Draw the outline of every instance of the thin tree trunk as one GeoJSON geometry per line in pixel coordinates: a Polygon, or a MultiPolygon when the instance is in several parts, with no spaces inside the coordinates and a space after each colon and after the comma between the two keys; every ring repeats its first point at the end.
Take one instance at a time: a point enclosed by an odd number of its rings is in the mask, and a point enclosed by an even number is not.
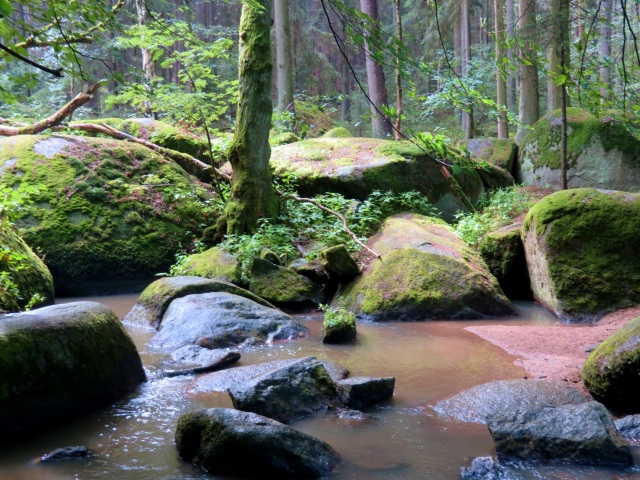
{"type": "Polygon", "coordinates": [[[226,232],[230,234],[252,233],[257,229],[259,217],[276,218],[278,209],[277,197],[273,188],[271,173],[269,168],[270,148],[268,140],[272,113],[271,84],[272,67],[270,34],[271,20],[271,0],[259,0],[261,9],[254,8],[248,3],[243,3],[239,34],[240,53],[239,60],[239,92],[235,132],[228,154],[232,169],[232,177],[230,197],[225,208],[226,232]]]}
{"type": "Polygon", "coordinates": [[[351,74],[347,58],[349,54],[348,45],[346,41],[347,36],[346,25],[343,24],[343,29],[342,34],[345,41],[343,45],[344,56],[342,58],[342,79],[341,77],[342,91],[341,116],[341,122],[345,123],[350,121],[351,117],[351,97],[350,84],[351,74]]]}
{"type": "MultiPolygon", "coordinates": [[[[548,75],[547,88],[548,112],[561,108],[562,104],[562,77],[567,74],[569,67],[569,4],[568,0],[550,0],[550,43],[548,53],[548,75]],[[561,51],[564,46],[566,56],[564,68],[561,65],[561,51]]],[[[565,100],[569,105],[569,98],[565,100]]]]}
{"type": "Polygon", "coordinates": [[[403,43],[403,36],[400,0],[394,0],[398,49],[396,53],[396,63],[395,82],[396,80],[397,113],[394,132],[394,140],[401,140],[401,119],[403,111],[403,91],[402,86],[400,50],[403,43]]]}
{"type": "MultiPolygon", "coordinates": [[[[152,92],[153,80],[156,76],[156,65],[153,59],[151,50],[146,48],[141,48],[142,56],[142,66],[145,76],[145,88],[150,92],[152,92]]],[[[144,0],[136,0],[136,5],[137,21],[140,26],[146,26],[151,19],[144,0]]],[[[148,117],[153,117],[152,107],[148,101],[145,105],[145,109],[143,113],[148,117]]]]}
{"type": "MultiPolygon", "coordinates": [[[[461,34],[461,77],[463,82],[468,72],[471,56],[470,47],[470,0],[461,0],[460,30],[461,34]]],[[[474,137],[473,113],[471,99],[467,99],[467,108],[462,110],[462,128],[465,138],[469,139],[474,137]]]]}
{"type": "Polygon", "coordinates": [[[520,124],[515,137],[516,144],[520,144],[528,132],[527,126],[532,126],[540,117],[539,104],[539,88],[537,55],[535,47],[534,37],[536,30],[536,0],[519,0],[519,9],[520,21],[519,34],[520,60],[520,91],[518,115],[520,124]]]}
{"type": "Polygon", "coordinates": [[[507,101],[507,86],[505,78],[501,70],[500,65],[505,57],[505,36],[504,13],[504,0],[494,0],[495,41],[496,69],[497,103],[498,113],[497,129],[498,138],[503,139],[508,138],[507,101]]]}
{"type": "Polygon", "coordinates": [[[600,90],[602,97],[602,104],[611,99],[611,66],[610,68],[611,52],[612,30],[611,24],[613,7],[613,0],[602,0],[602,8],[604,12],[602,21],[604,22],[600,27],[599,43],[598,48],[598,54],[600,65],[599,73],[600,81],[603,85],[600,90]]]}
{"type": "MultiPolygon", "coordinates": [[[[515,31],[515,0],[506,0],[506,36],[508,41],[507,56],[510,68],[514,66],[514,53],[515,31]]],[[[510,70],[507,79],[507,107],[510,112],[515,112],[516,108],[517,88],[517,76],[513,70],[510,70]]]]}
{"type": "Polygon", "coordinates": [[[289,14],[289,0],[274,0],[275,34],[276,41],[277,77],[277,109],[281,112],[290,112],[295,116],[294,95],[294,75],[291,40],[291,28],[289,14]]]}

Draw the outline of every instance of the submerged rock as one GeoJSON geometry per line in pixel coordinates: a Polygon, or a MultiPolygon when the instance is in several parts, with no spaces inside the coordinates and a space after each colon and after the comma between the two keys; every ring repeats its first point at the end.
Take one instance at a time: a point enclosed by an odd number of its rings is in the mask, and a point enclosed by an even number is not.
{"type": "Polygon", "coordinates": [[[473,459],[469,467],[461,467],[460,475],[463,480],[522,480],[521,476],[513,473],[498,463],[494,458],[486,456],[488,457],[477,457],[473,459]]]}
{"type": "Polygon", "coordinates": [[[173,300],[166,311],[158,333],[149,341],[149,347],[170,352],[186,345],[197,345],[207,348],[223,348],[241,345],[252,345],[265,343],[269,341],[297,338],[307,335],[308,329],[288,315],[272,308],[266,307],[246,298],[226,292],[212,292],[214,293],[193,294],[173,300]]]}
{"type": "Polygon", "coordinates": [[[212,474],[231,476],[245,476],[253,478],[314,478],[329,475],[340,462],[340,455],[328,444],[266,417],[252,413],[220,408],[211,408],[182,415],[178,421],[175,438],[178,453],[182,459],[196,463],[212,474]]]}
{"type": "Polygon", "coordinates": [[[628,465],[634,463],[628,444],[617,431],[610,414],[602,404],[594,401],[575,405],[566,405],[555,407],[543,407],[537,410],[527,410],[505,411],[487,418],[487,424],[495,443],[498,460],[517,459],[540,461],[558,461],[590,465],[628,465]]]}
{"type": "Polygon", "coordinates": [[[136,347],[116,316],[109,308],[95,302],[76,302],[46,307],[25,313],[0,316],[0,443],[34,431],[41,432],[43,427],[61,422],[110,403],[129,393],[146,378],[136,347]]]}
{"type": "Polygon", "coordinates": [[[56,449],[51,452],[46,454],[41,457],[39,461],[42,463],[64,460],[81,458],[85,458],[90,455],[90,451],[84,446],[75,446],[71,447],[65,447],[56,449]]]}
{"type": "Polygon", "coordinates": [[[336,382],[336,387],[339,397],[343,404],[351,408],[359,409],[379,403],[391,399],[393,395],[395,384],[395,377],[378,378],[370,377],[351,377],[336,382]]]}

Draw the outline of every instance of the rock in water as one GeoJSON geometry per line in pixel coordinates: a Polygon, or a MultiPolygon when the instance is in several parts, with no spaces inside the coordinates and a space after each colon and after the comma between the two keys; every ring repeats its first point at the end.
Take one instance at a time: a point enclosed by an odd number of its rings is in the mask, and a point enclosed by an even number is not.
{"type": "Polygon", "coordinates": [[[233,351],[217,351],[211,350],[194,345],[188,345],[170,353],[174,362],[165,362],[162,374],[165,377],[172,377],[185,375],[209,373],[224,369],[235,363],[241,358],[241,353],[233,351]]]}
{"type": "Polygon", "coordinates": [[[215,279],[236,284],[241,283],[241,267],[239,262],[229,253],[223,250],[219,247],[213,247],[201,253],[191,254],[178,265],[172,273],[187,276],[193,276],[211,279],[215,279]]]}
{"type": "Polygon", "coordinates": [[[248,476],[254,478],[313,478],[329,475],[338,464],[340,460],[338,453],[328,444],[273,420],[253,413],[219,408],[213,408],[185,414],[179,418],[175,435],[176,447],[181,458],[196,463],[212,474],[232,476],[248,476]]]}
{"type": "Polygon", "coordinates": [[[462,480],[519,480],[523,479],[520,475],[514,474],[501,465],[491,457],[475,457],[469,467],[462,467],[460,473],[462,480]]]}
{"type": "Polygon", "coordinates": [[[47,307],[24,313],[0,316],[0,442],[12,440],[15,436],[33,431],[41,431],[43,426],[58,423],[116,400],[130,392],[146,378],[137,349],[115,314],[105,306],[92,302],[76,302],[47,307]]]}
{"type": "Polygon", "coordinates": [[[280,340],[298,338],[306,335],[308,331],[302,324],[280,311],[260,305],[252,300],[229,293],[220,292],[190,295],[176,299],[169,305],[159,330],[149,343],[149,347],[170,352],[186,345],[197,345],[207,348],[225,348],[244,344],[252,345],[274,340],[280,340]]]}
{"type": "Polygon", "coordinates": [[[56,449],[49,453],[44,455],[40,459],[41,463],[48,462],[78,458],[87,458],[90,454],[89,450],[83,446],[75,446],[73,447],[65,447],[56,449]]]}
{"type": "Polygon", "coordinates": [[[640,440],[640,414],[635,414],[623,417],[619,419],[614,422],[618,431],[626,438],[632,440],[636,441],[640,440]]]}
{"type": "Polygon", "coordinates": [[[289,423],[314,414],[338,403],[338,399],[334,382],[322,364],[315,357],[310,356],[301,359],[276,371],[268,372],[241,385],[233,386],[228,390],[235,408],[260,414],[284,423],[289,423]]]}
{"type": "Polygon", "coordinates": [[[487,424],[495,443],[498,460],[519,459],[538,461],[558,461],[590,465],[628,465],[633,463],[628,444],[617,431],[610,414],[602,404],[594,401],[577,405],[567,405],[556,407],[544,407],[538,410],[512,411],[488,417],[487,424]]]}
{"type": "Polygon", "coordinates": [[[350,408],[359,409],[388,400],[393,396],[395,381],[394,377],[379,378],[369,377],[353,377],[337,381],[336,386],[339,397],[344,404],[350,408]]]}

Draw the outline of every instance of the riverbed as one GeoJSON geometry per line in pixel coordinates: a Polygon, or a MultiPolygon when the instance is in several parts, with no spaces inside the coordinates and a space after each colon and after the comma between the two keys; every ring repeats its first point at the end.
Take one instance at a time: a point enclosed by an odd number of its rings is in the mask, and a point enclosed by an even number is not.
{"type": "MultiPolygon", "coordinates": [[[[311,355],[338,363],[349,369],[352,375],[396,376],[396,388],[393,400],[365,411],[371,416],[365,420],[340,419],[332,412],[296,423],[293,427],[328,442],[342,455],[343,462],[330,478],[334,480],[353,479],[458,479],[460,467],[475,457],[495,454],[487,426],[442,420],[431,408],[435,403],[469,387],[494,380],[526,377],[524,369],[513,364],[516,358],[464,329],[472,325],[552,325],[556,318],[534,303],[517,303],[519,316],[498,321],[438,321],[407,323],[358,323],[358,341],[348,345],[324,345],[320,340],[322,316],[317,314],[297,316],[312,332],[302,340],[280,342],[243,352],[239,366],[266,361],[311,355]]],[[[227,393],[199,393],[192,377],[161,378],[157,367],[161,357],[145,348],[154,331],[127,325],[145,364],[148,380],[130,397],[60,428],[44,432],[34,438],[5,447],[0,453],[0,479],[56,480],[61,479],[193,479],[218,478],[178,459],[173,441],[176,421],[180,414],[195,409],[213,407],[232,407],[227,393]],[[95,454],[91,459],[38,465],[33,460],[53,449],[72,445],[85,445],[95,454]]],[[[518,472],[526,478],[551,479],[640,479],[640,469],[620,470],[556,467],[523,468],[518,472]]],[[[109,305],[121,319],[136,301],[136,294],[92,298],[109,305]]]]}

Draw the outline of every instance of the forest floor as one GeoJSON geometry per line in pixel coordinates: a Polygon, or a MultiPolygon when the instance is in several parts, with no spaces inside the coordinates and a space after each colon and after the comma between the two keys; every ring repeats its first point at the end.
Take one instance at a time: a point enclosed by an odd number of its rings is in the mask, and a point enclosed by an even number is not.
{"type": "Polygon", "coordinates": [[[591,350],[624,324],[640,315],[640,307],[633,307],[612,312],[594,324],[557,324],[549,326],[519,326],[497,325],[467,327],[466,329],[517,357],[515,364],[523,367],[532,379],[548,379],[565,381],[583,388],[580,376],[581,369],[591,350]]]}

